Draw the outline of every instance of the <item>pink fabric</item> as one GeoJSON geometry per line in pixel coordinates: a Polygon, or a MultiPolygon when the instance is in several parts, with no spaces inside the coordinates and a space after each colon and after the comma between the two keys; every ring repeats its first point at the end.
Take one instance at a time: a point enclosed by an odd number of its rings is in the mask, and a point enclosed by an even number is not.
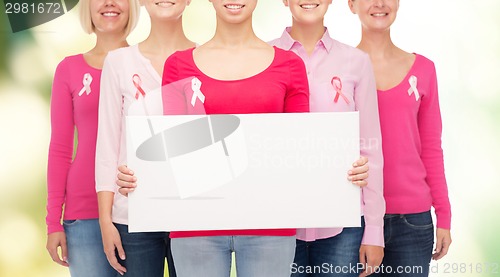
{"type": "MultiPolygon", "coordinates": [[[[306,66],[310,89],[310,112],[338,112],[359,111],[360,121],[361,155],[368,158],[370,167],[367,187],[363,188],[361,200],[366,225],[362,243],[368,245],[384,246],[383,219],[385,211],[385,205],[383,195],[383,179],[382,175],[383,159],[381,145],[381,137],[377,101],[376,86],[372,66],[368,55],[357,49],[334,40],[330,37],[327,30],[322,38],[317,44],[312,55],[308,55],[303,46],[289,35],[290,28],[287,28],[279,38],[270,42],[270,44],[296,53],[302,58],[306,66]]],[[[309,241],[331,237],[340,233],[343,228],[297,229],[297,238],[302,240],[309,241]]]]}
{"type": "Polygon", "coordinates": [[[430,210],[431,206],[435,208],[438,228],[450,229],[451,223],[451,210],[444,171],[443,152],[441,146],[441,137],[442,125],[439,104],[436,72],[433,62],[417,53],[414,64],[402,82],[394,88],[384,91],[378,91],[381,126],[383,141],[383,149],[385,161],[384,174],[384,193],[387,204],[387,214],[396,214],[418,213],[430,210]],[[410,91],[410,79],[412,75],[416,77],[417,89],[419,97],[417,101],[415,90],[410,91]]]}
{"type": "MultiPolygon", "coordinates": [[[[197,77],[201,82],[205,97],[204,107],[207,114],[238,114],[261,113],[309,112],[309,91],[304,64],[294,53],[275,48],[275,56],[270,66],[263,71],[253,76],[239,80],[222,81],[214,79],[202,73],[195,64],[193,58],[193,49],[177,52],[168,58],[165,64],[163,75],[162,84],[166,85],[170,83],[192,77],[197,77]]],[[[296,234],[296,229],[277,229],[273,230],[236,230],[202,231],[170,232],[170,238],[205,236],[226,236],[243,235],[266,236],[292,236],[296,234]]],[[[177,90],[169,90],[167,86],[163,86],[163,104],[164,114],[191,114],[189,102],[184,93],[177,90]]]]}
{"type": "Polygon", "coordinates": [[[99,121],[96,149],[95,175],[96,179],[96,188],[98,192],[103,191],[114,192],[114,196],[112,212],[112,221],[121,224],[128,224],[128,198],[117,192],[118,187],[115,183],[117,174],[117,167],[127,163],[125,115],[162,115],[161,94],[161,77],[155,70],[150,61],[141,54],[137,45],[114,50],[109,52],[104,62],[102,74],[101,91],[99,109],[99,121]],[[138,87],[144,92],[144,96],[138,87]],[[147,113],[143,107],[147,107],[147,113]]]}
{"type": "Polygon", "coordinates": [[[49,233],[64,231],[61,221],[61,217],[66,220],[98,218],[98,211],[97,198],[95,190],[94,171],[95,149],[97,130],[97,119],[99,98],[100,70],[90,67],[85,61],[82,54],[68,57],[59,63],[55,73],[52,90],[50,110],[51,114],[51,136],[49,150],[47,180],[48,191],[46,225],[49,233]],[[84,76],[88,73],[92,78],[90,85],[90,93],[84,89],[84,76]],[[78,146],[73,160],[73,151],[75,127],[78,135],[78,146]]]}

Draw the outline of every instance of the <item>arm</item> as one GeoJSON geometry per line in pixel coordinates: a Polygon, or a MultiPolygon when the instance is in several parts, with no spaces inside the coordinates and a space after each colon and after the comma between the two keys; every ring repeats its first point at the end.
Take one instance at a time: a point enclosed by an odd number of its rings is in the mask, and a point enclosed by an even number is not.
{"type": "Polygon", "coordinates": [[[437,219],[436,242],[436,248],[433,257],[436,260],[441,258],[446,254],[451,243],[450,226],[451,228],[451,210],[444,170],[443,152],[441,146],[442,123],[439,104],[437,78],[434,63],[430,67],[426,72],[431,72],[430,81],[426,93],[421,99],[420,108],[418,114],[418,125],[421,143],[421,157],[427,173],[426,180],[430,188],[433,205],[435,209],[437,219]]]}
{"type": "Polygon", "coordinates": [[[120,147],[122,127],[122,110],[123,102],[117,74],[114,70],[110,55],[104,61],[101,79],[99,106],[98,129],[96,148],[96,161],[95,165],[96,185],[96,190],[98,194],[99,218],[104,248],[107,257],[109,262],[122,276],[126,269],[118,263],[115,253],[115,248],[123,260],[126,257],[122,247],[120,237],[118,232],[112,221],[112,209],[114,196],[116,189],[115,183],[116,173],[120,151],[120,147]]]}
{"type": "Polygon", "coordinates": [[[289,85],[285,97],[284,112],[288,113],[303,112],[309,112],[309,86],[305,66],[302,60],[296,54],[292,52],[288,52],[289,58],[289,74],[289,85]]]}
{"type": "Polygon", "coordinates": [[[122,275],[126,272],[126,268],[121,265],[118,261],[115,252],[116,250],[121,260],[125,260],[126,258],[124,250],[121,243],[121,239],[119,233],[117,229],[114,225],[111,218],[112,208],[113,203],[114,193],[106,191],[98,192],[99,216],[99,222],[101,230],[102,237],[104,250],[109,263],[118,273],[122,275]]]}
{"type": "Polygon", "coordinates": [[[359,276],[366,276],[370,274],[370,270],[381,264],[383,258],[384,236],[384,232],[383,228],[385,209],[385,201],[383,195],[383,161],[380,125],[378,111],[378,104],[375,80],[371,64],[368,55],[364,55],[364,60],[360,74],[361,78],[359,82],[356,86],[354,96],[357,110],[359,111],[360,121],[360,147],[361,155],[370,159],[370,173],[366,180],[370,184],[362,188],[363,209],[365,221],[365,229],[360,250],[360,262],[367,265],[366,270],[359,276]]]}
{"type": "Polygon", "coordinates": [[[66,183],[69,169],[71,165],[73,151],[74,137],[74,124],[72,94],[67,82],[68,78],[68,70],[65,65],[65,60],[58,65],[55,74],[52,89],[50,109],[51,113],[51,138],[49,148],[47,176],[47,212],[46,221],[48,232],[47,243],[46,247],[53,261],[64,266],[68,266],[67,261],[67,251],[66,238],[63,227],[61,224],[62,213],[62,209],[65,199],[66,183]],[[58,248],[61,248],[61,258],[58,253],[58,248]]]}

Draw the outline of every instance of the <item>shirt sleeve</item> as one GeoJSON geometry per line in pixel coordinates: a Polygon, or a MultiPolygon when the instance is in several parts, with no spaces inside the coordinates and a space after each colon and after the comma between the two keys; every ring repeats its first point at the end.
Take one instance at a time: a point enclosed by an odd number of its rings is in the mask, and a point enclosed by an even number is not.
{"type": "Polygon", "coordinates": [[[52,87],[50,108],[51,128],[51,134],[48,157],[47,182],[47,188],[48,192],[47,201],[47,211],[46,222],[49,234],[55,232],[60,232],[64,230],[61,224],[62,210],[65,198],[67,179],[72,160],[74,140],[74,120],[72,94],[67,81],[69,78],[69,71],[63,60],[57,67],[54,78],[52,87]]]}
{"type": "Polygon", "coordinates": [[[370,60],[367,54],[362,56],[364,60],[361,71],[359,73],[361,77],[355,88],[354,97],[357,112],[359,110],[360,130],[360,149],[361,155],[368,158],[369,162],[369,176],[367,179],[368,185],[362,189],[362,200],[365,223],[365,228],[362,243],[366,245],[384,246],[384,231],[383,227],[384,223],[385,206],[385,202],[383,194],[383,164],[382,143],[375,78],[370,60]]]}
{"type": "Polygon", "coordinates": [[[305,66],[301,58],[294,53],[289,51],[289,65],[290,79],[285,98],[284,112],[290,113],[305,112],[309,112],[309,87],[307,75],[305,66]]]}
{"type": "Polygon", "coordinates": [[[429,82],[429,86],[426,92],[422,97],[420,107],[418,114],[418,125],[421,142],[421,158],[426,170],[426,181],[430,188],[433,204],[436,214],[438,228],[450,229],[451,225],[451,209],[448,195],[448,191],[444,171],[443,151],[441,145],[442,124],[438,96],[438,89],[436,71],[433,63],[431,63],[429,70],[425,70],[431,74],[429,82]]]}
{"type": "Polygon", "coordinates": [[[98,128],[96,146],[95,174],[96,182],[96,192],[104,191],[117,192],[117,186],[115,184],[119,159],[122,129],[123,105],[123,99],[119,83],[118,75],[114,66],[112,53],[109,53],[105,60],[102,71],[101,78],[99,104],[98,128]]]}
{"type": "Polygon", "coordinates": [[[184,115],[188,114],[185,95],[182,90],[182,85],[178,82],[182,82],[178,78],[178,59],[175,53],[165,61],[162,79],[162,91],[163,113],[165,115],[184,115]]]}

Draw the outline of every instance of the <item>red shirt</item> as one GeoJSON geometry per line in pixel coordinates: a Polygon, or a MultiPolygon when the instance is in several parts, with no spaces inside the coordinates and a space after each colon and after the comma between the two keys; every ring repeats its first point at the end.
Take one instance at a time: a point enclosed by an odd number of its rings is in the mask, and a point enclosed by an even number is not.
{"type": "MultiPolygon", "coordinates": [[[[309,112],[309,91],[306,70],[303,62],[295,53],[274,47],[275,55],[271,64],[263,71],[253,76],[239,80],[216,80],[202,73],[195,64],[193,57],[193,49],[176,52],[167,59],[163,73],[162,86],[173,82],[195,77],[201,81],[201,90],[205,98],[203,106],[207,114],[239,114],[262,113],[305,112],[309,112]]],[[[229,236],[240,235],[263,236],[292,236],[296,233],[295,229],[255,229],[251,230],[192,231],[171,232],[171,238],[202,236],[229,236]]],[[[181,93],[176,93],[180,90],[169,90],[163,89],[163,102],[164,114],[168,115],[177,114],[194,114],[199,113],[191,104],[192,99],[181,93]]]]}

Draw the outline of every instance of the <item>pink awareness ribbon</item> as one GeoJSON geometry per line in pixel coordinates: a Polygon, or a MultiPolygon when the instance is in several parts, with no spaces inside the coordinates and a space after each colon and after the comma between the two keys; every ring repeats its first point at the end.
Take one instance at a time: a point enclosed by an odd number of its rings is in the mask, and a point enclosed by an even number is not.
{"type": "Polygon", "coordinates": [[[91,75],[89,73],[85,73],[83,77],[83,86],[84,86],[80,91],[78,95],[81,96],[82,96],[85,91],[87,95],[89,95],[91,91],[90,84],[91,84],[93,79],[91,75]]]}
{"type": "Polygon", "coordinates": [[[411,75],[408,81],[410,85],[410,87],[408,90],[408,95],[411,96],[414,92],[416,101],[418,101],[420,97],[417,87],[417,77],[413,75],[411,75]]]}
{"type": "Polygon", "coordinates": [[[134,74],[132,80],[134,85],[137,89],[135,96],[136,99],[138,99],[140,94],[144,97],[145,97],[145,93],[146,94],[142,87],[141,88],[142,81],[139,75],[138,74],[134,74]]]}
{"type": "Polygon", "coordinates": [[[336,94],[334,99],[334,103],[337,103],[340,96],[342,96],[342,97],[347,104],[349,104],[350,103],[348,99],[342,92],[342,82],[340,78],[336,76],[334,76],[331,81],[332,86],[333,86],[336,91],[336,94]]]}

